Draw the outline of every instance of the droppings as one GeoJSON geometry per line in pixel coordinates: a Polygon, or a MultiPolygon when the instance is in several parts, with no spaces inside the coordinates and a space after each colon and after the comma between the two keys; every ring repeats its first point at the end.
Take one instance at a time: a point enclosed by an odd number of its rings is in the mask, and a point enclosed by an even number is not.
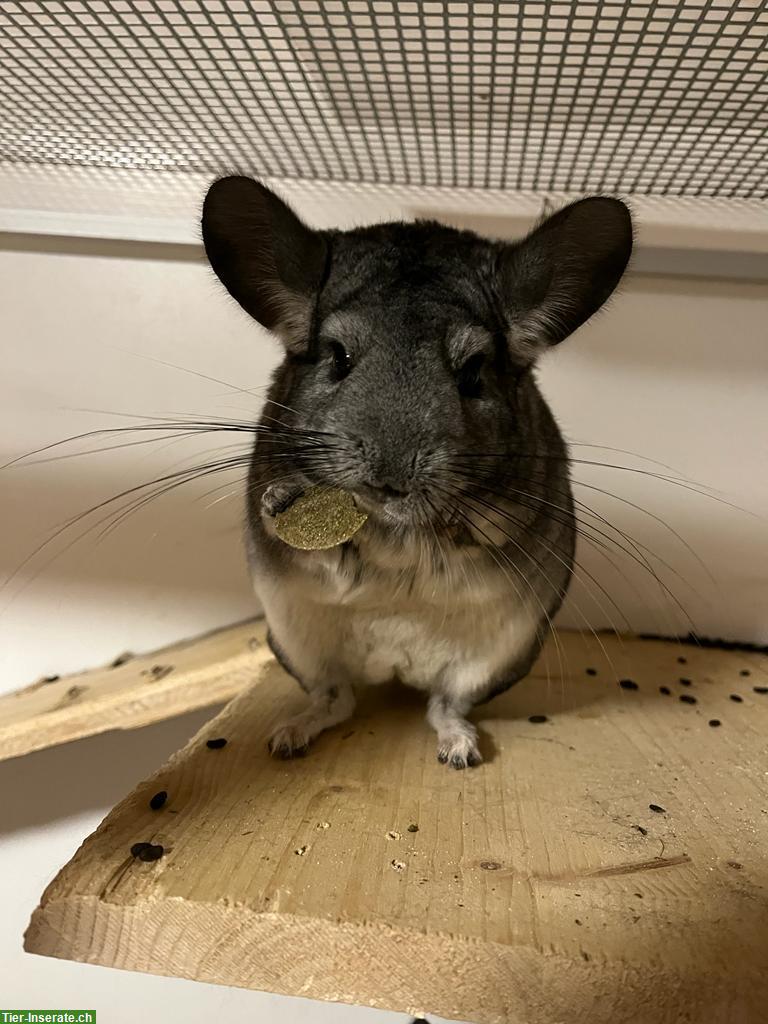
{"type": "Polygon", "coordinates": [[[43,683],[52,683],[57,681],[61,678],[59,674],[54,674],[43,677],[43,683]]]}
{"type": "Polygon", "coordinates": [[[206,741],[206,746],[210,749],[220,749],[224,747],[227,743],[227,738],[214,738],[206,741]]]}
{"type": "Polygon", "coordinates": [[[680,664],[687,664],[687,660],[684,656],[679,656],[676,661],[680,664]]]}
{"type": "Polygon", "coordinates": [[[751,675],[751,671],[748,669],[742,669],[739,674],[743,677],[747,677],[751,675]]]}
{"type": "Polygon", "coordinates": [[[166,677],[174,671],[174,666],[170,665],[153,665],[149,671],[149,674],[153,681],[158,681],[166,677]]]}
{"type": "Polygon", "coordinates": [[[634,824],[632,827],[638,831],[642,836],[647,836],[648,830],[642,826],[638,824],[634,824]]]}
{"type": "Polygon", "coordinates": [[[319,822],[316,826],[316,830],[328,830],[331,826],[330,822],[326,821],[322,821],[324,822],[319,822]]]}
{"type": "Polygon", "coordinates": [[[768,686],[754,686],[753,691],[758,694],[768,694],[768,686]]]}
{"type": "Polygon", "coordinates": [[[717,719],[711,719],[713,720],[709,720],[708,724],[709,726],[714,728],[722,726],[721,725],[721,721],[717,719]]]}
{"type": "Polygon", "coordinates": [[[586,674],[590,676],[595,676],[597,675],[597,671],[595,668],[589,667],[587,668],[586,669],[586,674]]]}
{"type": "Polygon", "coordinates": [[[697,704],[697,698],[690,694],[684,693],[679,696],[679,700],[684,703],[689,704],[697,704]]]}
{"type": "Polygon", "coordinates": [[[163,846],[159,844],[146,844],[145,848],[138,853],[138,859],[144,862],[152,862],[161,858],[165,852],[163,846]]]}
{"type": "Polygon", "coordinates": [[[406,866],[405,862],[400,860],[394,859],[390,863],[392,868],[397,871],[401,872],[405,870],[406,866]]]}
{"type": "Polygon", "coordinates": [[[619,681],[619,685],[622,689],[629,690],[639,690],[638,684],[634,680],[628,679],[623,679],[619,681]]]}
{"type": "Polygon", "coordinates": [[[734,860],[728,860],[727,865],[732,868],[740,871],[743,867],[741,863],[734,860]]]}
{"type": "Polygon", "coordinates": [[[740,695],[736,694],[730,694],[730,699],[735,702],[743,702],[743,698],[740,695]]]}
{"type": "Polygon", "coordinates": [[[582,923],[580,919],[575,919],[575,923],[577,926],[581,926],[582,923]]]}
{"type": "Polygon", "coordinates": [[[547,715],[537,714],[529,716],[528,721],[534,724],[540,724],[548,721],[547,715]]]}
{"type": "Polygon", "coordinates": [[[664,695],[669,695],[671,694],[671,690],[666,686],[660,686],[659,688],[659,692],[664,695]]]}
{"type": "Polygon", "coordinates": [[[653,803],[649,804],[649,809],[654,812],[659,813],[666,813],[665,809],[661,806],[653,803]]]}
{"type": "Polygon", "coordinates": [[[391,841],[396,841],[402,839],[401,833],[395,830],[391,830],[386,833],[386,838],[391,841]]]}
{"type": "Polygon", "coordinates": [[[679,678],[679,683],[682,685],[687,686],[691,686],[692,684],[692,680],[688,678],[682,677],[679,678]]]}
{"type": "Polygon", "coordinates": [[[410,833],[416,833],[420,830],[418,824],[410,824],[408,827],[407,831],[410,833]]]}
{"type": "Polygon", "coordinates": [[[306,845],[304,845],[294,850],[295,855],[302,857],[306,855],[309,847],[306,845]]]}
{"type": "Polygon", "coordinates": [[[134,658],[134,654],[131,652],[124,652],[116,657],[111,663],[110,667],[113,668],[119,667],[126,663],[134,658]]]}
{"type": "Polygon", "coordinates": [[[159,810],[166,803],[168,796],[167,791],[161,790],[152,796],[149,802],[150,809],[159,810]]]}
{"type": "Polygon", "coordinates": [[[144,862],[151,862],[157,860],[162,857],[165,851],[163,846],[159,844],[152,844],[148,842],[140,842],[134,844],[131,848],[131,855],[136,858],[144,862]]]}
{"type": "Polygon", "coordinates": [[[500,870],[502,865],[498,862],[494,861],[484,861],[480,863],[481,869],[489,871],[495,871],[500,870]]]}

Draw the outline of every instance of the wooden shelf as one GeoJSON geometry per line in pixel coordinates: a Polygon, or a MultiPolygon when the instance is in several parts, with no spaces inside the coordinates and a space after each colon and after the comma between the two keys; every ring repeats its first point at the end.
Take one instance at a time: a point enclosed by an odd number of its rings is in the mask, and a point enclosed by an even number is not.
{"type": "Polygon", "coordinates": [[[272,658],[265,642],[265,625],[255,621],[232,627],[146,655],[131,658],[124,663],[51,680],[42,679],[22,689],[0,697],[0,760],[23,755],[33,751],[114,729],[138,728],[195,709],[227,701],[258,680],[272,658]]]}
{"type": "Polygon", "coordinates": [[[117,806],[47,889],[27,931],[24,948],[35,953],[127,969],[410,1012],[423,1011],[484,1024],[680,1024],[759,1024],[768,1004],[768,701],[765,657],[608,636],[596,641],[561,633],[563,679],[552,646],[529,679],[476,713],[487,763],[461,773],[439,765],[418,694],[383,687],[366,692],[357,718],[322,737],[306,759],[282,763],[267,756],[266,739],[274,719],[304,699],[274,663],[265,664],[260,685],[236,698],[183,749],[117,806]],[[129,852],[137,841],[163,846],[160,859],[144,863],[129,852]],[[150,810],[150,797],[164,789],[169,797],[161,810],[150,810]],[[220,737],[228,743],[210,750],[205,740],[220,737]],[[622,677],[637,682],[637,690],[617,685],[622,677]]]}

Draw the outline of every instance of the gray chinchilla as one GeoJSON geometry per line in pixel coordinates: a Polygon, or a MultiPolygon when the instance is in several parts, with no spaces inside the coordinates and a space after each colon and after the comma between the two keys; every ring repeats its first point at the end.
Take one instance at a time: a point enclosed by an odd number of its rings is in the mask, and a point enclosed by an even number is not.
{"type": "Polygon", "coordinates": [[[460,769],[481,762],[476,730],[465,717],[473,706],[498,694],[527,674],[566,592],[572,570],[575,530],[566,445],[534,379],[536,358],[582,325],[612,295],[633,249],[631,217],[622,201],[600,197],[583,199],[556,212],[518,243],[497,242],[432,222],[388,223],[346,231],[309,229],[277,195],[255,180],[237,176],[214,182],[203,205],[203,238],[210,263],[227,290],[251,316],[281,339],[286,354],[272,381],[253,452],[248,489],[249,546],[256,589],[265,609],[273,652],[309,695],[308,708],[276,728],[269,746],[278,757],[302,754],[315,736],[353,714],[353,685],[398,680],[428,693],[428,720],[438,733],[438,759],[460,769]],[[328,551],[296,551],[276,539],[273,517],[309,486],[320,484],[345,489],[370,518],[351,540],[328,551]]]}

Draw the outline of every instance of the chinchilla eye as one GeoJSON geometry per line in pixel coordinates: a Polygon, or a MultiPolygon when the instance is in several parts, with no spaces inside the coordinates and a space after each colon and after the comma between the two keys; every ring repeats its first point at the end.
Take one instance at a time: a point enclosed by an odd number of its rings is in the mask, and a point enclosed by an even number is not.
{"type": "Polygon", "coordinates": [[[467,359],[458,372],[457,379],[459,392],[464,398],[477,398],[482,394],[483,386],[481,378],[481,374],[486,358],[485,353],[476,353],[467,359]]]}
{"type": "Polygon", "coordinates": [[[331,355],[333,374],[336,380],[341,380],[348,376],[353,367],[352,357],[340,342],[330,340],[329,345],[331,355]]]}

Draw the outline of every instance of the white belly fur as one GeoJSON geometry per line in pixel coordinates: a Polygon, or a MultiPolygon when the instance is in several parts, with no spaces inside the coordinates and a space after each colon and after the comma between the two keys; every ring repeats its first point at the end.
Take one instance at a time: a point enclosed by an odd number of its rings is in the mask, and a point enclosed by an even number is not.
{"type": "Polygon", "coordinates": [[[331,560],[331,576],[320,582],[307,563],[308,572],[296,572],[277,581],[259,572],[254,582],[273,634],[295,672],[309,688],[335,680],[378,685],[396,678],[413,687],[460,697],[485,688],[529,649],[539,624],[532,606],[521,601],[505,576],[493,573],[479,585],[469,586],[469,574],[464,574],[468,586],[437,584],[432,581],[410,596],[388,580],[376,579],[353,586],[341,573],[333,574],[331,560]]]}

